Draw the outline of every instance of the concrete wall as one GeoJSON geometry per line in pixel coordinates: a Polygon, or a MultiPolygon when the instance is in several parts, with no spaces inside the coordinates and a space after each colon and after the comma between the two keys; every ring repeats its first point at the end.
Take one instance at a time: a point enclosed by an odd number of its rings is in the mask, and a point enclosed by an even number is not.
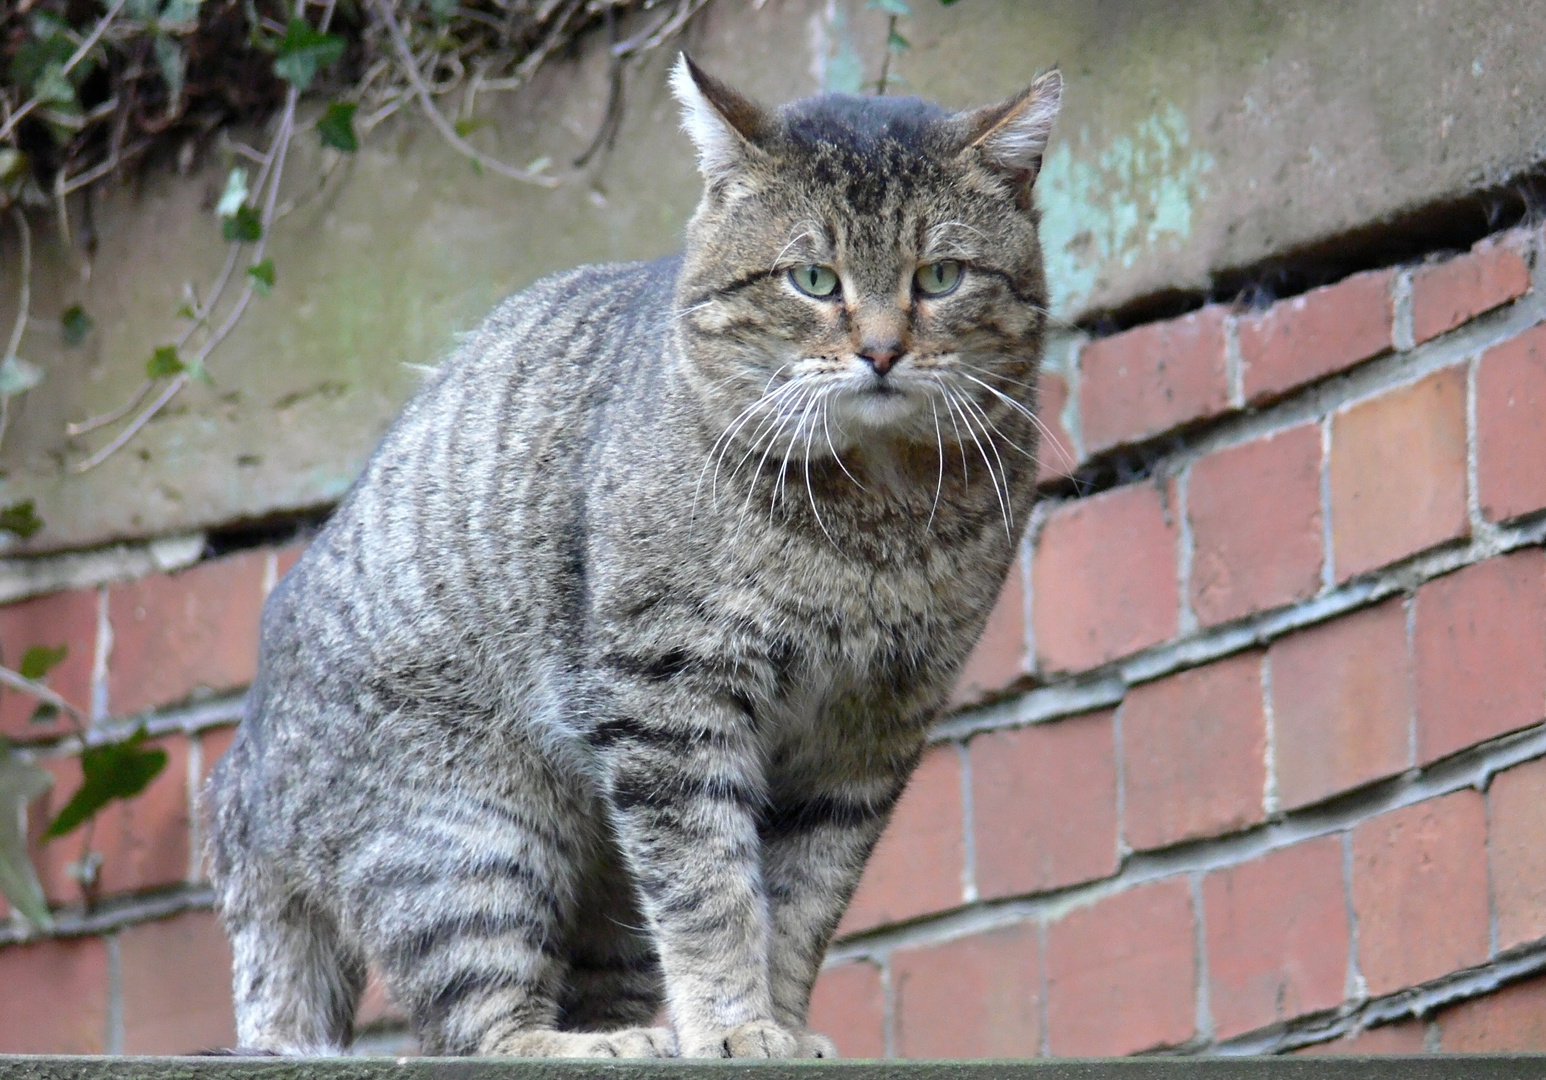
{"type": "MultiPolygon", "coordinates": [[[[208,283],[224,254],[210,207],[224,175],[214,159],[185,179],[159,171],[101,198],[92,215],[98,245],[89,267],[42,232],[26,357],[46,367],[49,381],[23,401],[1,456],[0,503],[33,496],[47,525],[23,550],[57,550],[196,528],[329,503],[343,491],[416,378],[404,364],[432,362],[499,297],[552,270],[586,261],[642,257],[673,251],[698,185],[663,82],[665,55],[631,75],[627,117],[614,151],[554,192],[479,175],[416,121],[391,122],[323,182],[313,138],[299,138],[287,189],[294,204],[275,232],[279,287],[250,314],[212,363],[214,387],[193,387],[129,449],[86,477],[66,472],[107,434],[66,440],[63,423],[114,407],[137,386],[149,352],[175,335],[184,282],[208,283]],[[83,349],[61,348],[56,317],[81,302],[99,325],[83,349]]],[[[959,106],[1007,94],[1055,62],[1068,74],[1067,105],[1040,185],[1056,308],[1076,320],[1162,294],[1210,291],[1215,281],[1519,176],[1546,153],[1546,8],[1520,0],[1336,3],[1320,0],[1287,3],[973,0],[948,7],[920,0],[902,28],[915,46],[893,64],[905,88],[959,106]]],[[[882,58],[884,18],[855,0],[717,0],[694,25],[688,39],[705,63],[770,102],[874,78],[882,58]]],[[[571,160],[600,121],[606,68],[594,42],[494,112],[475,140],[512,161],[571,160]]],[[[0,326],[11,319],[16,251],[10,234],[0,253],[0,326]]]]}

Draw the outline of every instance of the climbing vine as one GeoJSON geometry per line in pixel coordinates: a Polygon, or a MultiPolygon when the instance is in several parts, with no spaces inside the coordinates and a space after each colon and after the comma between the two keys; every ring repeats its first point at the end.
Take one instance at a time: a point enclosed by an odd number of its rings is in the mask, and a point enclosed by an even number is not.
{"type": "MultiPolygon", "coordinates": [[[[267,251],[284,210],[279,194],[295,138],[313,138],[324,148],[323,169],[352,153],[388,118],[407,108],[421,113],[449,146],[481,171],[523,183],[553,187],[611,145],[620,125],[629,66],[673,40],[708,0],[13,0],[0,5],[0,218],[15,230],[19,258],[15,320],[0,332],[0,444],[16,397],[41,384],[47,373],[21,356],[29,315],[34,224],[51,219],[59,242],[89,261],[72,210],[95,189],[159,164],[187,171],[211,153],[225,161],[225,180],[211,223],[226,243],[225,255],[204,283],[186,285],[181,306],[167,314],[167,335],[147,356],[124,359],[144,369],[140,387],[108,412],[70,422],[67,433],[95,446],[67,465],[76,474],[96,467],[126,445],[192,381],[212,381],[216,353],[255,301],[267,297],[284,271],[267,251]],[[582,33],[605,33],[611,70],[604,118],[584,152],[571,163],[505,161],[478,146],[488,98],[520,89],[582,33]],[[303,95],[318,104],[301,118],[303,95]]],[[[166,765],[166,752],[147,746],[143,727],[124,737],[95,728],[90,715],[49,688],[45,680],[67,651],[44,644],[29,648],[13,668],[0,656],[0,688],[37,702],[31,718],[39,723],[67,719],[80,757],[83,783],[41,832],[44,842],[81,830],[82,854],[70,867],[88,904],[93,898],[101,856],[91,850],[91,824],[103,806],[139,794],[166,765]]],[[[53,918],[27,848],[26,811],[53,783],[29,752],[0,737],[0,892],[35,928],[48,929],[53,918]]],[[[882,95],[896,82],[891,59],[910,47],[898,22],[912,13],[904,0],[865,0],[888,21],[879,78],[867,88],[882,95]]],[[[0,508],[0,531],[25,540],[44,526],[31,499],[0,508]]],[[[94,329],[92,314],[77,304],[64,312],[56,329],[65,345],[81,345],[94,329]]]]}

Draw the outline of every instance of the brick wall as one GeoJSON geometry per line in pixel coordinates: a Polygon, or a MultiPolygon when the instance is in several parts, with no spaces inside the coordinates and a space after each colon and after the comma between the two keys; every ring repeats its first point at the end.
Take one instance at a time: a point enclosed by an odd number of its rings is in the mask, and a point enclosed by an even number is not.
{"type": "MultiPolygon", "coordinates": [[[[1546,468],[1546,279],[1539,230],[1515,229],[1459,254],[1358,275],[1257,310],[1218,305],[1094,340],[1067,334],[1052,345],[1042,416],[1061,444],[1045,453],[1045,491],[1017,570],[849,911],[815,994],[812,1019],[851,1056],[1116,1055],[1163,1048],[1277,1052],[1546,1049],[1546,468]]],[[[0,660],[12,663],[29,645],[69,645],[49,684],[109,729],[145,722],[170,764],[143,796],[103,812],[91,839],[104,861],[89,910],[69,864],[82,854],[79,834],[33,849],[59,922],[55,935],[30,939],[19,916],[0,923],[0,1051],[174,1052],[231,1042],[227,948],[210,913],[192,797],[228,741],[252,664],[261,599],[300,551],[295,543],[206,558],[196,537],[35,563],[0,582],[0,660]]],[[[32,836],[78,782],[77,748],[64,725],[31,723],[31,702],[0,696],[0,732],[27,745],[59,783],[30,816],[32,836]]],[[[365,1019],[383,1031],[371,1046],[400,1048],[400,1018],[373,988],[365,1019]]]]}
{"type": "Polygon", "coordinates": [[[1128,1054],[1163,1049],[1203,1052],[1388,1052],[1546,1049],[1546,513],[1546,317],[1539,230],[1517,228],[1456,254],[1354,276],[1256,310],[1221,304],[1093,340],[1069,336],[1052,348],[1042,415],[1068,453],[1045,453],[1045,489],[1020,566],[972,663],[968,706],[947,720],[865,876],[817,991],[813,1019],[850,1052],[916,1056],[1128,1054]]]}

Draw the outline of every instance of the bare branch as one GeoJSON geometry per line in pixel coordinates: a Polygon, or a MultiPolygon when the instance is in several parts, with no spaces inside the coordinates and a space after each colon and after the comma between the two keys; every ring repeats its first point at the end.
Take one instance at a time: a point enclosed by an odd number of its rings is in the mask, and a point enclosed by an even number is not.
{"type": "Polygon", "coordinates": [[[0,683],[32,696],[57,708],[71,716],[75,721],[86,722],[90,719],[87,714],[42,683],[28,678],[8,668],[0,667],[0,683]]]}
{"type": "Polygon", "coordinates": [[[428,88],[419,72],[411,50],[393,14],[388,0],[375,0],[375,5],[399,55],[404,72],[413,86],[427,117],[447,141],[456,149],[488,170],[515,180],[550,188],[560,184],[557,178],[529,170],[517,168],[481,152],[464,140],[436,106],[428,88]]]}

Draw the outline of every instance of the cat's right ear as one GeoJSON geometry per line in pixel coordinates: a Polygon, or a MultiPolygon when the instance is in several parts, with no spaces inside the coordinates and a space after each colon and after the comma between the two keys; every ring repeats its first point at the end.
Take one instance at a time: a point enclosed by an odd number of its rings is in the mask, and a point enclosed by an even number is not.
{"type": "Polygon", "coordinates": [[[749,160],[761,154],[763,145],[775,131],[772,115],[763,107],[702,70],[684,51],[673,69],[670,80],[672,89],[683,109],[683,126],[696,147],[699,167],[705,179],[711,182],[727,179],[749,160]]]}

